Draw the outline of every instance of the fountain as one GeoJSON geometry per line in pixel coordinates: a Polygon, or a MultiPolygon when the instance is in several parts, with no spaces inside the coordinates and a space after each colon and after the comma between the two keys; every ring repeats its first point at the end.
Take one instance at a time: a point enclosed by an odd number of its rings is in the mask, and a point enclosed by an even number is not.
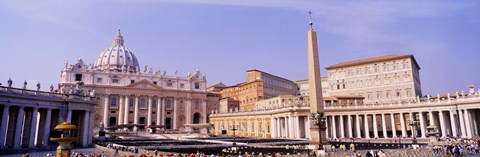
{"type": "Polygon", "coordinates": [[[61,136],[59,137],[54,137],[50,138],[51,141],[60,143],[59,144],[59,147],[58,145],[57,150],[56,157],[70,157],[72,148],[70,144],[71,142],[79,140],[78,139],[78,138],[74,136],[76,131],[77,127],[68,122],[64,122],[61,124],[56,126],[56,127],[53,129],[61,132],[61,136]]]}

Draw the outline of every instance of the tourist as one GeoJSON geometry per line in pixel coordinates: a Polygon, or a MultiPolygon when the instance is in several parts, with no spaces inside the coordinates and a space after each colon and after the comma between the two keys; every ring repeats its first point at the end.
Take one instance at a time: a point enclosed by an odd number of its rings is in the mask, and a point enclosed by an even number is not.
{"type": "Polygon", "coordinates": [[[373,154],[369,152],[371,151],[367,151],[367,152],[366,156],[369,157],[374,157],[371,155],[373,154]]]}
{"type": "Polygon", "coordinates": [[[454,156],[457,157],[461,156],[460,155],[460,149],[458,145],[457,144],[454,148],[454,152],[453,150],[454,154],[454,156]]]}

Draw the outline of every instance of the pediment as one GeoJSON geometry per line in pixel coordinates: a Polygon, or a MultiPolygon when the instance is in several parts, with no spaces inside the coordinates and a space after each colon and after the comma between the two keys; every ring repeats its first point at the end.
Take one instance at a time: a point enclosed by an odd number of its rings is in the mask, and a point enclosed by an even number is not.
{"type": "Polygon", "coordinates": [[[161,87],[157,85],[156,85],[149,81],[144,79],[144,80],[139,81],[129,85],[126,86],[130,88],[149,89],[161,89],[161,87]]]}

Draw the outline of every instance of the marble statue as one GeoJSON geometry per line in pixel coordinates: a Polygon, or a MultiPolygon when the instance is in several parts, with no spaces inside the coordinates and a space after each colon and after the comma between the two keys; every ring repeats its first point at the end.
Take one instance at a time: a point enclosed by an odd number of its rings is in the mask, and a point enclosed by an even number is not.
{"type": "Polygon", "coordinates": [[[12,86],[13,80],[12,82],[11,78],[9,78],[8,83],[8,87],[11,88],[12,86]]]}
{"type": "Polygon", "coordinates": [[[27,81],[25,79],[23,89],[26,89],[27,83],[27,81]]]}
{"type": "Polygon", "coordinates": [[[52,85],[51,83],[50,89],[50,93],[53,93],[54,89],[53,83],[52,85]]]}
{"type": "Polygon", "coordinates": [[[38,82],[36,86],[37,87],[37,91],[39,91],[41,87],[40,83],[38,82]]]}

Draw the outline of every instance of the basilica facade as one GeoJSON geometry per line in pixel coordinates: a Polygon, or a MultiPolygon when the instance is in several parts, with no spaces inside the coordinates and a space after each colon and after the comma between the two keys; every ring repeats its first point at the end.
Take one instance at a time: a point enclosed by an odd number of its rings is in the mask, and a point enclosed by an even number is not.
{"type": "Polygon", "coordinates": [[[135,131],[144,129],[150,126],[158,126],[173,130],[184,131],[189,131],[183,126],[186,124],[198,124],[207,122],[207,102],[216,103],[211,101],[207,98],[206,85],[206,77],[198,70],[181,77],[176,71],[172,74],[167,74],[165,70],[155,70],[151,67],[145,66],[141,68],[138,60],[134,53],[125,46],[123,37],[119,30],[115,37],[112,45],[101,52],[93,64],[86,64],[81,58],[71,65],[67,63],[61,72],[60,92],[65,93],[69,93],[77,83],[82,83],[85,89],[95,94],[97,106],[95,106],[94,123],[96,129],[102,123],[108,128],[120,126],[129,126],[123,129],[135,130],[135,131]]]}

